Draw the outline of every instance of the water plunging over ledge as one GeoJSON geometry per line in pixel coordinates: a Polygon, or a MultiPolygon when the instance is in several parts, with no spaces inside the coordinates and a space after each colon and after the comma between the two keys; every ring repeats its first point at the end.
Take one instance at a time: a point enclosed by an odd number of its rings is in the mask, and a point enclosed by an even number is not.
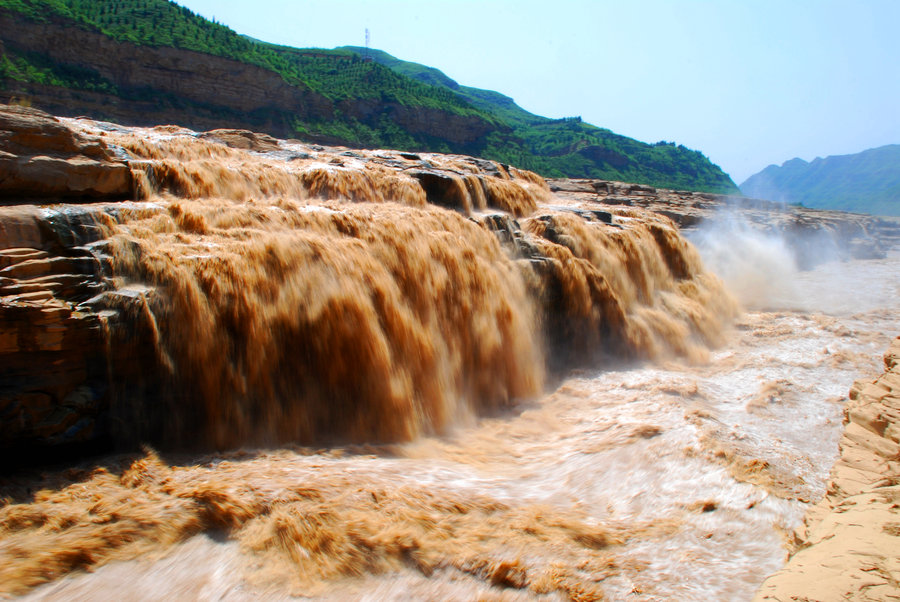
{"type": "MultiPolygon", "coordinates": [[[[48,209],[46,223],[77,222],[87,241],[74,241],[99,263],[98,290],[76,307],[104,322],[112,382],[109,435],[115,441],[149,440],[168,453],[109,457],[51,478],[9,482],[8,493],[18,503],[0,508],[0,580],[8,592],[23,593],[41,599],[102,598],[127,588],[138,597],[250,599],[266,598],[447,599],[749,599],[761,581],[784,562],[782,538],[822,493],[840,433],[841,401],[855,378],[878,371],[877,359],[898,327],[897,258],[822,264],[814,271],[792,273],[793,284],[739,315],[736,301],[667,218],[633,208],[577,204],[553,196],[533,174],[466,158],[373,151],[341,153],[282,143],[267,151],[247,152],[174,129],[135,130],[67,120],[85,136],[100,136],[128,158],[142,202],[83,206],[76,219],[63,208],[48,209]],[[846,290],[866,290],[865,300],[847,305],[846,290]]],[[[22,283],[43,257],[10,263],[22,283]]]]}

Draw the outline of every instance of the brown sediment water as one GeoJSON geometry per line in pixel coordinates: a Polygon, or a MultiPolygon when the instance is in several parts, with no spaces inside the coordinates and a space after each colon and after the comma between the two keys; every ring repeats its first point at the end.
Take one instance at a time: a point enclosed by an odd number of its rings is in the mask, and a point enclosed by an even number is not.
{"type": "MultiPolygon", "coordinates": [[[[112,340],[131,358],[127,345],[150,346],[160,398],[115,400],[153,416],[154,428],[120,424],[120,437],[147,437],[164,450],[202,449],[204,453],[121,456],[8,484],[0,517],[0,593],[44,599],[105,598],[127,589],[144,598],[284,599],[293,596],[345,599],[750,599],[756,586],[784,560],[781,536],[796,524],[808,503],[821,496],[840,432],[840,402],[853,379],[878,368],[876,360],[898,323],[897,291],[888,289],[899,258],[853,263],[850,274],[870,290],[868,304],[818,306],[804,293],[738,316],[735,301],[668,219],[633,209],[617,209],[606,222],[572,210],[550,195],[536,176],[497,164],[426,154],[414,159],[388,151],[340,152],[281,142],[276,151],[246,152],[176,129],[133,130],[70,122],[123,148],[137,168],[143,201],[103,214],[104,246],[117,288],[140,293],[139,327],[112,340]],[[498,210],[518,220],[496,228],[498,210]]],[[[830,263],[816,272],[793,275],[797,288],[830,301],[840,270],[830,263]]]]}
{"type": "Polygon", "coordinates": [[[624,357],[657,358],[672,354],[700,359],[734,313],[734,305],[718,281],[704,272],[696,252],[664,217],[624,213],[609,224],[537,205],[550,197],[540,178],[512,167],[460,157],[432,155],[426,160],[409,160],[397,153],[319,152],[316,156],[294,149],[253,154],[170,128],[143,133],[117,132],[105,137],[133,159],[145,202],[103,216],[112,275],[124,286],[151,286],[141,318],[145,335],[120,337],[113,346],[153,346],[164,383],[145,404],[124,393],[118,397],[128,416],[117,421],[118,439],[147,438],[167,446],[191,443],[213,448],[282,443],[407,441],[538,396],[544,386],[546,357],[561,348],[585,362],[599,352],[624,357]],[[521,218],[519,240],[537,251],[525,259],[484,225],[483,212],[500,210],[521,218]]]}
{"type": "Polygon", "coordinates": [[[356,441],[406,440],[442,427],[470,411],[508,405],[512,400],[537,395],[543,384],[543,365],[533,309],[514,265],[506,259],[493,235],[454,212],[392,204],[340,206],[332,203],[292,206],[281,199],[277,212],[260,209],[261,215],[251,217],[228,201],[206,200],[201,208],[172,202],[165,211],[122,225],[129,233],[112,243],[116,272],[152,284],[161,292],[153,307],[159,351],[177,383],[184,381],[181,395],[202,414],[198,423],[185,424],[188,433],[167,430],[166,437],[176,438],[206,433],[214,447],[285,441],[304,442],[340,437],[356,441]]]}

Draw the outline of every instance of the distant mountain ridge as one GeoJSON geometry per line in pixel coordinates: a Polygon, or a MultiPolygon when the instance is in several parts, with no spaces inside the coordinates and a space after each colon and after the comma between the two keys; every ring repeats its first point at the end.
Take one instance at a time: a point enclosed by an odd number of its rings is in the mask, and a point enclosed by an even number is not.
{"type": "Polygon", "coordinates": [[[780,166],[771,165],[746,180],[739,186],[744,195],[814,208],[839,210],[878,215],[900,216],[900,143],[867,150],[854,154],[817,158],[810,162],[797,158],[787,161],[780,166]]]}
{"type": "Polygon", "coordinates": [[[0,101],[33,103],[36,107],[62,115],[83,115],[135,125],[179,124],[196,129],[245,128],[285,138],[369,148],[377,147],[474,155],[529,169],[548,177],[575,177],[627,181],[665,188],[724,193],[738,192],[730,177],[700,152],[669,142],[647,144],[583,122],[580,118],[550,119],[531,114],[500,93],[462,86],[436,69],[403,61],[376,50],[368,51],[374,60],[364,60],[358,48],[326,49],[284,47],[242,36],[225,26],[203,18],[169,0],[0,0],[0,101]]]}

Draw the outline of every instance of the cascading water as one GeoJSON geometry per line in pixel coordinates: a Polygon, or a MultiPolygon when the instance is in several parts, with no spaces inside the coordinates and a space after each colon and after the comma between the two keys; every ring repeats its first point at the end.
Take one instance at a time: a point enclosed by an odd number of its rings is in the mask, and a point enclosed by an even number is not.
{"type": "MultiPolygon", "coordinates": [[[[785,302],[739,316],[736,302],[667,218],[630,208],[577,208],[551,196],[539,177],[504,166],[465,158],[374,151],[341,153],[284,143],[263,152],[244,152],[175,128],[137,131],[72,121],[88,135],[101,136],[129,155],[143,202],[97,209],[94,220],[103,233],[92,249],[103,258],[112,286],[88,305],[109,313],[113,380],[135,356],[152,358],[116,389],[111,430],[118,441],[146,440],[165,450],[234,450],[207,456],[108,457],[94,470],[71,469],[33,497],[19,492],[0,512],[0,592],[30,595],[42,599],[105,597],[127,585],[136,597],[249,599],[304,596],[367,599],[725,599],[744,599],[784,559],[779,532],[793,527],[809,500],[821,495],[840,429],[840,399],[861,369],[871,369],[899,315],[889,294],[864,314],[796,312],[785,302]],[[297,445],[329,445],[317,452],[297,445]]],[[[897,267],[891,258],[856,265],[857,278],[897,267]]]]}
{"type": "Polygon", "coordinates": [[[135,336],[132,322],[112,347],[155,347],[158,375],[147,389],[118,394],[121,417],[115,421],[118,440],[148,440],[168,447],[188,444],[223,449],[234,446],[285,443],[406,441],[538,395],[544,384],[546,338],[555,339],[551,353],[585,355],[552,362],[564,368],[603,352],[632,357],[659,357],[671,353],[696,355],[721,333],[734,308],[718,282],[704,273],[697,256],[664,218],[626,216],[611,225],[571,213],[537,212],[537,202],[550,196],[537,177],[510,167],[453,157],[407,160],[400,156],[324,155],[315,159],[299,152],[251,154],[175,131],[151,140],[127,132],[106,137],[133,157],[147,203],[117,211],[115,220],[105,219],[105,246],[114,279],[154,289],[146,298],[144,336],[135,336]],[[525,257],[483,225],[471,209],[499,208],[525,217],[521,230],[504,232],[534,250],[525,257]],[[455,211],[424,203],[426,198],[452,206],[455,211]]]}

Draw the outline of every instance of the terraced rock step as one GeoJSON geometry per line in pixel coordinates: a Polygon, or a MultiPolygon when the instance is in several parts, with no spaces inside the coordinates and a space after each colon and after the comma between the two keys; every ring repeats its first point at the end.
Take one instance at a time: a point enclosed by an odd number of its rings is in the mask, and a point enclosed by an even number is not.
{"type": "MultiPolygon", "coordinates": [[[[59,237],[58,225],[69,220],[61,210],[20,207],[0,208],[0,291],[0,440],[5,448],[84,443],[98,437],[97,417],[106,411],[107,367],[100,314],[78,310],[78,304],[109,288],[109,284],[103,276],[100,259],[87,248],[76,244],[89,241],[90,229],[64,231],[59,237]]],[[[83,224],[89,224],[91,210],[69,211],[68,217],[83,224]]]]}
{"type": "Polygon", "coordinates": [[[4,106],[0,114],[0,192],[6,198],[32,199],[39,198],[44,202],[53,199],[70,199],[127,198],[133,195],[134,183],[130,167],[101,141],[85,139],[48,114],[26,107],[4,106]]]}

